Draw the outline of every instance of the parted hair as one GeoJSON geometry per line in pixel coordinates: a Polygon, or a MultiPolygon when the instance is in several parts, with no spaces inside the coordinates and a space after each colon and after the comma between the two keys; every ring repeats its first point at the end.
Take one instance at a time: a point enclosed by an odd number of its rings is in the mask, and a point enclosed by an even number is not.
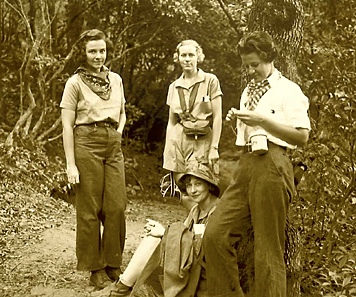
{"type": "Polygon", "coordinates": [[[86,45],[89,41],[98,40],[104,40],[106,43],[106,35],[101,31],[97,29],[90,29],[92,30],[87,30],[82,33],[74,45],[74,49],[73,56],[74,61],[80,65],[84,64],[86,60],[86,54],[85,49],[86,51],[86,45]]]}
{"type": "Polygon", "coordinates": [[[254,53],[258,54],[262,61],[266,62],[270,62],[274,61],[278,54],[278,51],[272,38],[267,32],[261,31],[254,31],[242,37],[238,44],[237,48],[239,55],[254,53]]]}
{"type": "Polygon", "coordinates": [[[204,55],[202,47],[194,40],[190,39],[186,40],[184,40],[179,43],[176,48],[176,50],[173,56],[173,59],[175,63],[178,63],[179,59],[179,50],[181,46],[191,45],[195,47],[197,52],[197,58],[198,56],[197,62],[200,63],[204,61],[205,55],[204,55]]]}

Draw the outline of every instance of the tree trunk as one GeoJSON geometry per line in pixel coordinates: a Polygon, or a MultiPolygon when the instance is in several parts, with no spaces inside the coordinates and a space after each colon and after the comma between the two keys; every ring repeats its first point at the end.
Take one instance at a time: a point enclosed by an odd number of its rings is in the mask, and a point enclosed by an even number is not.
{"type": "Polygon", "coordinates": [[[83,10],[84,4],[82,0],[73,0],[68,2],[67,13],[67,27],[71,29],[67,32],[67,41],[69,49],[74,43],[75,43],[82,32],[84,23],[84,19],[83,10]]]}
{"type": "Polygon", "coordinates": [[[260,0],[254,0],[248,24],[248,31],[252,31],[261,30],[266,31],[271,34],[277,45],[279,52],[279,56],[276,60],[276,66],[285,76],[298,83],[299,79],[296,66],[296,59],[299,49],[303,33],[303,27],[304,21],[303,12],[303,8],[300,0],[270,0],[266,1],[260,0]]]}
{"type": "MultiPolygon", "coordinates": [[[[297,297],[301,296],[300,288],[301,274],[302,273],[301,266],[301,241],[300,236],[297,230],[288,219],[285,233],[286,237],[285,246],[285,253],[284,257],[287,270],[287,297],[297,297]]],[[[253,287],[254,279],[254,236],[253,229],[249,228],[238,244],[237,252],[237,256],[240,275],[240,282],[244,292],[249,292],[251,297],[261,297],[251,295],[250,289],[253,287]]]]}
{"type": "Polygon", "coordinates": [[[15,125],[13,129],[6,139],[5,144],[6,149],[13,149],[14,136],[18,135],[20,128],[26,125],[28,118],[32,117],[33,111],[36,106],[35,99],[33,93],[31,89],[31,82],[32,80],[30,71],[34,57],[35,57],[39,50],[41,42],[37,38],[34,43],[30,53],[27,59],[25,64],[26,64],[23,77],[23,81],[25,92],[29,101],[29,105],[25,113],[21,115],[19,119],[15,125]]]}

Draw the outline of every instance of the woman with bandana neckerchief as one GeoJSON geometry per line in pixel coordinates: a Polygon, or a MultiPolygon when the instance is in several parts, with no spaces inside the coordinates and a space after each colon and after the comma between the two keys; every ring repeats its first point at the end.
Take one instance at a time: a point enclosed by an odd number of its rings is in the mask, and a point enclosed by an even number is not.
{"type": "Polygon", "coordinates": [[[310,125],[308,114],[309,100],[302,92],[299,86],[286,78],[275,68],[274,63],[277,53],[275,45],[270,35],[264,32],[252,32],[241,39],[237,48],[243,63],[252,79],[242,94],[239,110],[233,108],[228,112],[227,119],[237,123],[237,133],[236,145],[244,152],[236,165],[230,185],[222,195],[221,200],[207,226],[203,240],[205,256],[209,296],[240,297],[245,296],[240,286],[235,247],[247,229],[252,227],[254,232],[254,284],[251,295],[258,297],[286,297],[286,269],[284,260],[286,219],[289,205],[295,192],[294,185],[293,166],[285,150],[304,145],[308,140],[310,125]],[[264,140],[255,151],[255,137],[264,140]]]}
{"type": "Polygon", "coordinates": [[[63,138],[64,149],[67,163],[67,174],[69,183],[76,185],[77,235],[76,239],[77,269],[91,272],[90,283],[100,289],[105,287],[113,281],[117,280],[121,273],[122,255],[125,243],[126,229],[124,212],[126,207],[126,193],[124,169],[124,159],[121,147],[122,132],[126,121],[124,90],[121,77],[104,66],[107,54],[106,38],[103,32],[94,29],[83,32],[75,45],[74,56],[80,66],[68,80],[65,86],[60,106],[62,110],[63,138]]]}

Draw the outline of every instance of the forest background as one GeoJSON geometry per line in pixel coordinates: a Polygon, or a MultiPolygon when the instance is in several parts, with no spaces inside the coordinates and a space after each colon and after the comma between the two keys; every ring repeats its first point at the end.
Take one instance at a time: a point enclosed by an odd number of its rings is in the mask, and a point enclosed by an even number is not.
{"type": "MultiPolygon", "coordinates": [[[[219,77],[224,95],[223,104],[224,116],[230,107],[238,105],[240,95],[245,83],[245,77],[235,46],[245,31],[263,29],[271,33],[279,43],[281,59],[277,65],[288,76],[300,84],[311,103],[312,129],[309,144],[293,154],[295,160],[302,161],[309,167],[298,187],[298,196],[291,207],[290,220],[299,232],[301,243],[301,262],[300,291],[305,296],[356,296],[356,197],[355,193],[356,75],[356,33],[355,0],[270,0],[264,1],[238,0],[67,0],[0,0],[0,175],[0,270],[13,253],[17,236],[33,226],[21,223],[24,217],[35,220],[32,204],[37,202],[26,198],[39,194],[46,196],[66,197],[65,164],[61,141],[60,102],[64,84],[76,67],[72,60],[72,47],[82,30],[97,28],[105,32],[110,40],[107,66],[122,76],[125,88],[127,119],[123,140],[128,194],[132,199],[139,197],[146,199],[153,193],[159,193],[159,179],[165,172],[160,168],[168,111],[165,103],[168,85],[181,74],[172,58],[176,45],[183,39],[195,39],[202,45],[206,58],[201,68],[219,77]],[[139,170],[143,166],[150,166],[150,172],[139,170]]],[[[229,124],[224,122],[220,151],[222,162],[236,159],[233,141],[234,135],[229,124]]]]}

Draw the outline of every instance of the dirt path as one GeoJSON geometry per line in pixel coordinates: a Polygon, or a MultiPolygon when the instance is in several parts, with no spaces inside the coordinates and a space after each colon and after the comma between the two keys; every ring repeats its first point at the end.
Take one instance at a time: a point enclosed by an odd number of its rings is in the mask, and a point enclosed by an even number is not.
{"type": "MultiPolygon", "coordinates": [[[[0,296],[5,297],[29,296],[60,297],[82,297],[89,296],[94,287],[88,286],[89,272],[76,272],[75,239],[75,211],[73,207],[69,207],[61,219],[61,224],[45,229],[35,244],[30,244],[18,249],[12,257],[11,263],[7,263],[11,268],[7,274],[5,283],[0,284],[0,296]]],[[[146,200],[136,200],[129,202],[127,210],[127,239],[124,254],[123,269],[127,264],[140,241],[143,234],[143,227],[147,218],[158,220],[164,224],[168,224],[177,221],[182,221],[186,214],[184,209],[175,201],[164,199],[146,200]]]]}

